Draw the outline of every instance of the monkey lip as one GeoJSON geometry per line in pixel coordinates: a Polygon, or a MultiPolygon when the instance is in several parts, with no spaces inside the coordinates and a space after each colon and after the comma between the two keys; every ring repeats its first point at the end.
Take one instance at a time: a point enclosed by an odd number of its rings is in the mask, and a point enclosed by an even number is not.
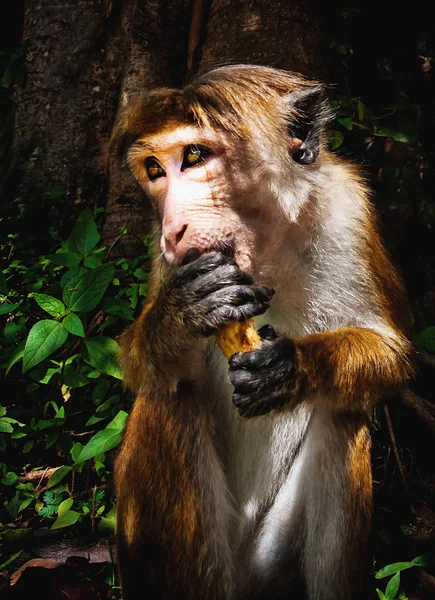
{"type": "Polygon", "coordinates": [[[235,254],[235,239],[231,237],[231,239],[223,241],[218,241],[206,248],[204,252],[217,252],[221,253],[230,258],[234,258],[235,254]]]}

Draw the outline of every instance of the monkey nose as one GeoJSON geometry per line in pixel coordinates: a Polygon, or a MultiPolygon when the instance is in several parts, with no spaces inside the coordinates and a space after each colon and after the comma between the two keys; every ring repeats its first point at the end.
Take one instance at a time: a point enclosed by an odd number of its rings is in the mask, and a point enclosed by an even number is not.
{"type": "Polygon", "coordinates": [[[185,248],[181,249],[182,244],[181,243],[185,235],[188,225],[186,224],[180,225],[182,226],[172,228],[170,227],[163,232],[164,236],[164,246],[165,251],[174,255],[178,257],[181,252],[184,256],[185,248]]]}

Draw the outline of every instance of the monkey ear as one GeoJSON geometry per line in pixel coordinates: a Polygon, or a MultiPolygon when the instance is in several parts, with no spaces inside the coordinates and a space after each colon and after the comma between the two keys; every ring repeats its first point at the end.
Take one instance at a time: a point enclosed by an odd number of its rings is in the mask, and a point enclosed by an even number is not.
{"type": "Polygon", "coordinates": [[[316,159],[320,150],[321,136],[325,123],[328,118],[328,112],[324,88],[319,85],[305,89],[290,93],[286,98],[287,105],[291,108],[291,115],[288,126],[288,133],[290,137],[289,144],[289,149],[296,163],[305,165],[312,164],[316,159]]]}

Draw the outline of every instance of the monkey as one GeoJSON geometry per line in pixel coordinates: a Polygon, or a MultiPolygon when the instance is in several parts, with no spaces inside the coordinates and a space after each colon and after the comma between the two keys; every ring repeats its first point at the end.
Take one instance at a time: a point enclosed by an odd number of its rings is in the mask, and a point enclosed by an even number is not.
{"type": "Polygon", "coordinates": [[[149,91],[126,107],[115,124],[109,151],[110,165],[121,165],[138,182],[151,204],[155,231],[149,290],[141,315],[121,336],[121,363],[125,381],[136,396],[114,469],[118,502],[117,533],[119,571],[125,599],[212,600],[276,599],[346,600],[360,596],[372,510],[370,427],[376,402],[405,386],[413,374],[413,354],[408,332],[407,309],[403,284],[382,243],[369,190],[357,166],[328,150],[327,127],[330,116],[324,85],[273,67],[231,64],[199,75],[181,89],[163,88],[149,91]],[[232,324],[253,319],[262,339],[260,348],[236,353],[227,360],[216,345],[215,334],[232,324]]]}

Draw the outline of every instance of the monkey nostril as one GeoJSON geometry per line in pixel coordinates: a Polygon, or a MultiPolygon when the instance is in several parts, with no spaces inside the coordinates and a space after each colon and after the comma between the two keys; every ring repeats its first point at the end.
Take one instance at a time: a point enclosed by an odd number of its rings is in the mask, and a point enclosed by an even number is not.
{"type": "Polygon", "coordinates": [[[184,225],[182,229],[176,234],[175,241],[177,245],[180,242],[184,235],[187,229],[188,225],[184,225]]]}

